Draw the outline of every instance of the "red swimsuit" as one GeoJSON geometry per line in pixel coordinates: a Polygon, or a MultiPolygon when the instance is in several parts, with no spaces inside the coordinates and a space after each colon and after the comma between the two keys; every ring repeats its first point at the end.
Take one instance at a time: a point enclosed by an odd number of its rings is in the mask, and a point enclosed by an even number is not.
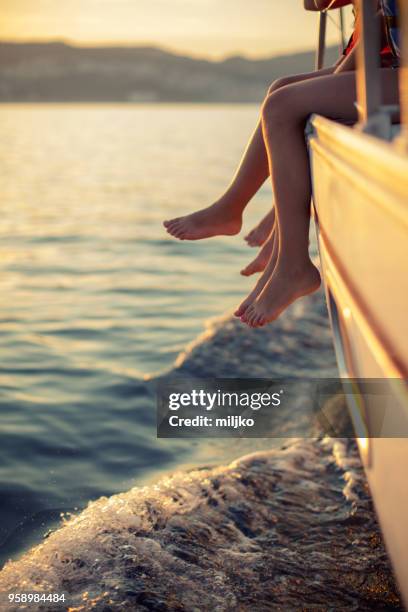
{"type": "MultiPolygon", "coordinates": [[[[386,34],[383,27],[382,36],[382,47],[380,53],[381,67],[388,67],[392,66],[395,60],[393,53],[391,48],[386,40],[386,34]]],[[[356,17],[355,28],[353,33],[343,53],[347,57],[352,51],[357,44],[359,39],[360,33],[359,20],[357,15],[356,17]]]]}

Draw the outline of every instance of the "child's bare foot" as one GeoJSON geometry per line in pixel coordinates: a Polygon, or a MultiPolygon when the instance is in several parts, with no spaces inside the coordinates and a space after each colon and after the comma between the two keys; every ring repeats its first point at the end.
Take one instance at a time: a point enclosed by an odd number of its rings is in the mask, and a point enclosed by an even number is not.
{"type": "Polygon", "coordinates": [[[316,267],[309,261],[306,267],[300,270],[292,270],[288,273],[288,268],[283,266],[278,263],[273,274],[265,285],[263,289],[256,299],[247,309],[242,317],[242,321],[253,327],[261,327],[278,318],[281,313],[292,303],[297,299],[308,294],[315,292],[320,286],[321,282],[320,275],[316,267]]]}
{"type": "Polygon", "coordinates": [[[248,244],[249,246],[254,247],[263,245],[269,236],[273,228],[275,220],[275,212],[274,207],[260,222],[256,227],[252,229],[249,233],[244,239],[248,244]]]}
{"type": "Polygon", "coordinates": [[[241,275],[246,276],[250,276],[256,273],[264,271],[271,257],[273,250],[275,238],[275,231],[273,230],[267,240],[262,247],[259,252],[255,259],[251,261],[252,262],[241,271],[241,275]]]}
{"type": "Polygon", "coordinates": [[[242,213],[236,214],[230,207],[220,202],[216,202],[215,204],[195,213],[163,222],[168,233],[181,240],[198,240],[221,235],[226,235],[231,236],[239,233],[242,226],[242,213]]]}
{"type": "Polygon", "coordinates": [[[277,234],[276,236],[273,245],[272,253],[268,263],[263,273],[257,282],[253,290],[247,297],[240,305],[234,314],[238,317],[242,317],[248,308],[255,300],[262,291],[275,270],[277,260],[279,251],[279,239],[277,234]]]}

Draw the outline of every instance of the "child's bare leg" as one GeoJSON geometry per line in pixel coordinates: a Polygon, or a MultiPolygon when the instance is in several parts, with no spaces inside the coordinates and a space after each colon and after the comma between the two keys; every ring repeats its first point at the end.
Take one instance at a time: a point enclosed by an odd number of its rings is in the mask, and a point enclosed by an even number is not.
{"type": "MultiPolygon", "coordinates": [[[[357,119],[354,102],[356,98],[355,73],[347,72],[287,86],[273,93],[265,103],[262,117],[265,143],[267,147],[275,196],[275,202],[279,231],[279,253],[277,263],[272,274],[257,297],[244,313],[243,320],[253,326],[263,325],[275,319],[296,299],[316,290],[320,284],[320,275],[310,260],[308,249],[311,189],[308,154],[304,134],[305,121],[313,112],[337,120],[350,121],[357,119]]],[[[393,104],[397,100],[398,84],[398,73],[391,69],[383,69],[382,74],[385,104],[393,104]]]]}
{"type": "MultiPolygon", "coordinates": [[[[236,173],[226,192],[212,205],[195,213],[163,222],[167,232],[180,240],[197,240],[212,237],[218,235],[233,235],[239,233],[242,226],[242,216],[244,209],[269,176],[269,163],[264,140],[261,120],[257,126],[252,136],[236,173]]],[[[316,77],[316,72],[276,80],[268,91],[269,95],[287,84],[316,77]]],[[[326,71],[320,71],[318,76],[323,75],[326,71]]]]}
{"type": "Polygon", "coordinates": [[[234,315],[241,318],[247,310],[254,302],[258,296],[262,292],[270,277],[272,276],[277,263],[279,251],[279,231],[276,229],[274,234],[272,251],[263,273],[258,280],[254,288],[251,292],[239,306],[234,315]]]}
{"type": "Polygon", "coordinates": [[[182,240],[195,240],[213,237],[219,235],[233,235],[240,232],[242,225],[242,215],[246,206],[268,177],[269,173],[268,160],[264,143],[261,122],[259,122],[252,136],[236,174],[231,184],[221,198],[209,207],[189,215],[164,222],[164,226],[171,235],[182,240]]]}
{"type": "Polygon", "coordinates": [[[266,241],[259,251],[257,256],[241,271],[241,275],[246,276],[250,276],[256,273],[264,271],[270,260],[273,252],[277,259],[278,249],[278,231],[276,227],[273,227],[266,241]]]}
{"type": "Polygon", "coordinates": [[[248,244],[249,246],[254,247],[263,245],[268,239],[274,226],[275,220],[275,210],[273,207],[263,218],[249,233],[244,239],[248,244]]]}

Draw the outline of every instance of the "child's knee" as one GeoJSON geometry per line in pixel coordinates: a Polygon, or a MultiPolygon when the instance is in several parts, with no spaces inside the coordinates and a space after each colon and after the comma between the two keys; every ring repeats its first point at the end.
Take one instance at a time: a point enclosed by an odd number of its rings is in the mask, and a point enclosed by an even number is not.
{"type": "Polygon", "coordinates": [[[282,77],[277,79],[272,83],[268,89],[267,94],[268,96],[273,94],[276,91],[287,85],[292,83],[293,79],[290,77],[282,77]]]}
{"type": "Polygon", "coordinates": [[[288,87],[283,87],[273,92],[266,98],[262,107],[261,115],[264,125],[277,127],[281,124],[287,123],[295,114],[295,108],[293,102],[293,93],[288,87]]]}

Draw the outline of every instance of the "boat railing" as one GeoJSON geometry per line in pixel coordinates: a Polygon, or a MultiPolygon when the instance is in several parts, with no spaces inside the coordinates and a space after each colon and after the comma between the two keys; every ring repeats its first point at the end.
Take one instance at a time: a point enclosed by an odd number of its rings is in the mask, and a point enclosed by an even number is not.
{"type": "Polygon", "coordinates": [[[318,43],[316,55],[315,66],[315,70],[321,70],[324,66],[326,46],[327,17],[327,11],[321,11],[319,15],[318,43]]]}
{"type": "MultiPolygon", "coordinates": [[[[320,10],[318,2],[305,1],[305,6],[306,10],[319,12],[318,44],[315,59],[315,70],[321,70],[324,66],[326,51],[327,25],[328,19],[328,10],[332,11],[337,9],[329,9],[320,10]]],[[[340,42],[339,40],[340,48],[343,50],[345,46],[346,35],[345,16],[344,8],[342,7],[337,10],[339,14],[339,22],[338,26],[339,28],[340,42]]],[[[352,0],[343,2],[343,7],[347,4],[352,4],[352,0]]]]}
{"type": "Polygon", "coordinates": [[[380,73],[380,28],[375,6],[372,0],[360,0],[361,36],[360,43],[358,47],[357,61],[358,67],[356,75],[357,81],[357,105],[359,113],[359,122],[356,126],[364,132],[391,141],[391,118],[396,109],[390,108],[383,105],[383,94],[380,73]]]}
{"type": "MultiPolygon", "coordinates": [[[[385,140],[391,141],[393,137],[392,121],[393,117],[400,114],[401,118],[401,131],[395,140],[396,146],[408,153],[408,3],[403,0],[399,0],[399,12],[401,19],[400,28],[402,43],[402,68],[400,72],[400,104],[390,106],[383,103],[383,98],[382,84],[380,76],[380,27],[374,0],[357,0],[359,4],[361,23],[361,40],[358,48],[356,77],[357,81],[357,98],[356,105],[360,116],[356,128],[364,132],[385,140]]],[[[319,27],[318,46],[316,56],[316,69],[321,69],[324,65],[328,9],[319,10],[319,1],[311,4],[305,2],[308,10],[314,10],[319,12],[319,27]]],[[[344,19],[343,8],[337,9],[331,8],[340,12],[341,37],[344,41],[344,19]]]]}

